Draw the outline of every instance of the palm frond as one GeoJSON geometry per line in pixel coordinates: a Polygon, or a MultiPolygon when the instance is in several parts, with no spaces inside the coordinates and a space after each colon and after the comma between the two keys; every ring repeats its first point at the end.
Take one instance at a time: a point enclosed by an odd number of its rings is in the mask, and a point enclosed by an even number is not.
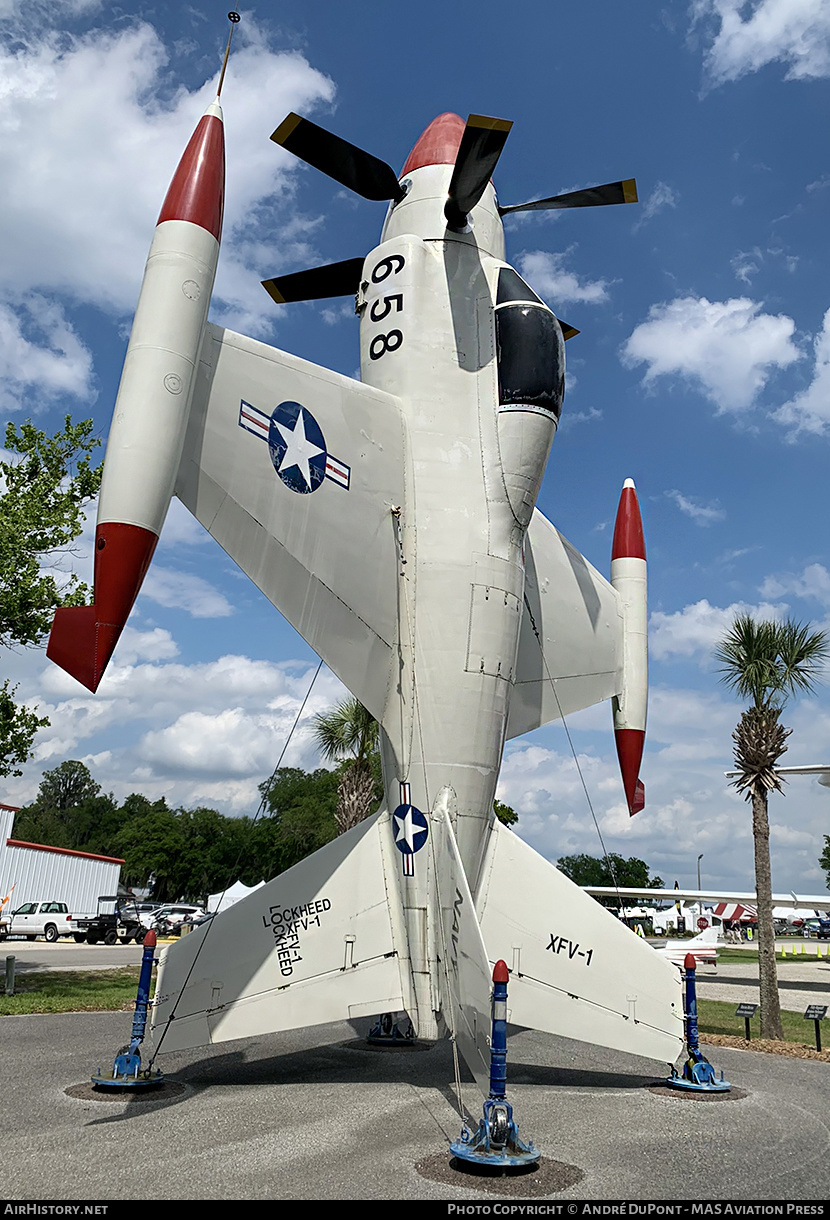
{"type": "Polygon", "coordinates": [[[792,694],[814,692],[825,662],[830,654],[830,643],[825,632],[815,631],[790,619],[781,622],[756,620],[747,614],[736,615],[731,627],[715,650],[715,657],[720,663],[721,680],[743,698],[750,700],[753,706],[760,709],[780,708],[792,694]]]}
{"type": "Polygon", "coordinates": [[[830,651],[830,643],[826,634],[823,630],[811,631],[809,626],[789,619],[779,625],[778,637],[779,651],[779,666],[781,689],[787,693],[814,693],[830,651]]]}
{"type": "Polygon", "coordinates": [[[313,731],[315,743],[325,759],[340,760],[349,757],[362,761],[377,747],[378,729],[376,720],[356,698],[350,697],[330,710],[315,717],[313,731]]]}

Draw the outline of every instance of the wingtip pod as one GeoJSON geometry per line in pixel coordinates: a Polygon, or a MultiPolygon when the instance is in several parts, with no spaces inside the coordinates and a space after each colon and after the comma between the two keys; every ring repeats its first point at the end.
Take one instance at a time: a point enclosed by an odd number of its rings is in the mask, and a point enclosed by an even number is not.
{"type": "Polygon", "coordinates": [[[612,561],[623,558],[637,558],[645,561],[646,557],[642,520],[634,481],[628,477],[624,483],[620,498],[615,524],[612,547],[612,561]]]}
{"type": "Polygon", "coordinates": [[[193,133],[174,174],[160,213],[157,224],[170,220],[188,221],[198,225],[214,236],[218,243],[221,239],[224,203],[225,157],[223,112],[217,97],[208,107],[193,133]]]}
{"type": "Polygon", "coordinates": [[[647,709],[647,620],[646,555],[643,529],[635,485],[632,479],[626,479],[622,490],[615,524],[612,548],[611,583],[620,596],[623,609],[623,672],[622,691],[613,701],[615,739],[628,809],[631,817],[645,806],[645,791],[639,775],[644,747],[647,709]]]}
{"type": "MultiPolygon", "coordinates": [[[[645,730],[625,728],[615,728],[615,741],[625,795],[630,816],[633,816],[645,807],[645,788],[639,776],[644,748],[645,730]]],[[[615,724],[617,716],[615,711],[615,724]]]]}
{"type": "Polygon", "coordinates": [[[99,685],[139,590],[153,555],[158,538],[153,532],[142,527],[111,522],[99,525],[96,532],[95,601],[89,606],[59,608],[55,613],[46,656],[94,693],[99,685]]]}
{"type": "Polygon", "coordinates": [[[96,535],[94,597],[92,606],[60,608],[54,618],[46,655],[91,691],[96,692],[147,572],[171,498],[188,418],[192,385],[213,285],[223,217],[225,164],[222,109],[217,100],[211,103],[195,129],[175,171],[156,225],[122,375],[107,448],[96,535]]]}

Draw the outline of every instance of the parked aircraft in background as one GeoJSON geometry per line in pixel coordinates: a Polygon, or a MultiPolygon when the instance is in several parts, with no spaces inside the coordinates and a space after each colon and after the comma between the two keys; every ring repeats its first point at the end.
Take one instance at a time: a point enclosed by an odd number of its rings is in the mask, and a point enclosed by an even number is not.
{"type": "Polygon", "coordinates": [[[719,928],[712,925],[689,940],[668,940],[665,946],[656,948],[656,952],[676,966],[683,967],[686,955],[690,953],[694,956],[697,965],[717,965],[717,945],[719,937],[719,928]]]}
{"type": "MultiPolygon", "coordinates": [[[[731,892],[720,890],[707,890],[656,889],[621,887],[606,887],[584,886],[585,892],[595,896],[631,898],[650,901],[667,900],[685,902],[734,903],[755,908],[757,904],[757,898],[754,892],[731,892]]],[[[830,910],[830,893],[819,895],[772,893],[773,906],[790,909],[807,908],[813,911],[830,910]]]]}

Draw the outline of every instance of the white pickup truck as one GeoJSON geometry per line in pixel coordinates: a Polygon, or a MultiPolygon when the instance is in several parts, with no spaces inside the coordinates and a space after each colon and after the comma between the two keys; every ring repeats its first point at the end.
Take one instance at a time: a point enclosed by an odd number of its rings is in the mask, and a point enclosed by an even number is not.
{"type": "Polygon", "coordinates": [[[60,936],[76,936],[77,928],[66,904],[59,902],[27,902],[6,916],[0,916],[0,941],[8,936],[24,936],[30,941],[41,935],[49,942],[56,942],[60,936]]]}

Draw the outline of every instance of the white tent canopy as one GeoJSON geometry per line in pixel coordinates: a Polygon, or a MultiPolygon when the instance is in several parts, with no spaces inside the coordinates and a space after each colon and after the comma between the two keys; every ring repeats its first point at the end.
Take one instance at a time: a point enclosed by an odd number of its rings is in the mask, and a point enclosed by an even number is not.
{"type": "Polygon", "coordinates": [[[210,895],[208,899],[207,908],[209,912],[217,913],[226,909],[243,899],[265,884],[264,881],[253,887],[247,887],[240,881],[238,881],[222,892],[210,895]]]}

